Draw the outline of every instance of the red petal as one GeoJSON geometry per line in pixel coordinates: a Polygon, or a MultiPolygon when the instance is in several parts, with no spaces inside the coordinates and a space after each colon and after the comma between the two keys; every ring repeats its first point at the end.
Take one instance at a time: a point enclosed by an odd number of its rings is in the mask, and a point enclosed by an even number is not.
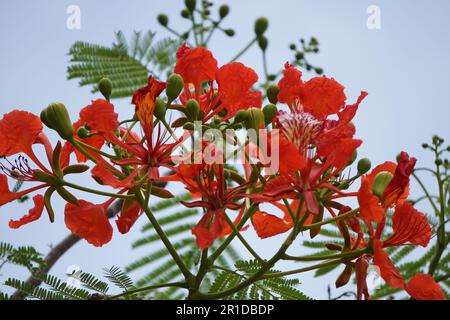
{"type": "Polygon", "coordinates": [[[22,152],[29,154],[32,150],[32,146],[42,131],[43,127],[40,118],[33,114],[25,111],[15,110],[4,115],[0,122],[0,156],[10,156],[22,152]]]}
{"type": "MultiPolygon", "coordinates": [[[[137,90],[134,94],[132,98],[132,103],[136,106],[135,110],[138,117],[145,130],[147,130],[153,126],[153,115],[155,108],[156,103],[156,99],[166,87],[166,83],[157,80],[152,76],[148,76],[148,85],[137,90]]],[[[146,132],[145,132],[145,134],[151,134],[146,132]]]]}
{"type": "Polygon", "coordinates": [[[83,200],[79,200],[79,206],[69,203],[65,205],[65,223],[68,229],[74,234],[86,240],[90,243],[97,247],[101,246],[109,242],[112,238],[113,229],[106,215],[104,207],[100,205],[96,205],[83,200]]]}
{"type": "Polygon", "coordinates": [[[283,72],[283,78],[279,81],[278,86],[279,86],[278,101],[281,103],[285,103],[291,106],[296,99],[299,98],[301,86],[304,84],[301,79],[302,75],[301,71],[296,69],[292,64],[286,63],[285,68],[283,72]]]}
{"type": "Polygon", "coordinates": [[[217,61],[209,50],[203,47],[199,47],[191,49],[186,46],[184,46],[178,55],[178,59],[175,66],[174,73],[181,75],[184,81],[185,85],[192,83],[198,89],[203,81],[211,81],[215,80],[215,76],[217,69],[217,61]]]}
{"type": "Polygon", "coordinates": [[[119,180],[111,171],[107,169],[105,165],[99,163],[92,169],[91,173],[93,177],[98,183],[102,185],[106,185],[110,186],[114,188],[131,188],[132,186],[131,180],[135,177],[135,175],[131,175],[124,180],[119,180]]]}
{"type": "Polygon", "coordinates": [[[328,115],[335,114],[345,105],[346,97],[344,93],[344,87],[335,80],[324,77],[316,77],[308,81],[302,86],[301,95],[301,102],[306,112],[308,112],[319,119],[325,119],[328,115]]]}
{"type": "Polygon", "coordinates": [[[429,274],[415,274],[410,280],[405,289],[415,300],[445,300],[445,296],[441,288],[429,274]]]}
{"type": "Polygon", "coordinates": [[[263,239],[277,235],[285,232],[291,229],[293,225],[291,221],[287,221],[269,213],[261,211],[258,211],[253,214],[252,219],[252,223],[255,230],[258,236],[263,239]]]}
{"type": "Polygon", "coordinates": [[[82,124],[86,124],[90,130],[94,132],[103,133],[112,132],[116,130],[118,126],[118,114],[114,112],[114,106],[106,100],[102,99],[98,99],[92,102],[92,104],[87,106],[80,111],[80,119],[82,124]]]}
{"type": "Polygon", "coordinates": [[[360,216],[368,225],[373,221],[380,223],[383,219],[385,215],[385,212],[383,208],[379,203],[378,197],[373,194],[371,190],[371,185],[367,176],[363,176],[361,180],[361,185],[357,196],[360,208],[360,216]]]}
{"type": "Polygon", "coordinates": [[[297,171],[302,169],[307,165],[307,160],[305,156],[300,153],[298,147],[293,143],[288,140],[281,133],[279,140],[279,150],[274,150],[274,156],[278,155],[279,159],[279,172],[283,175],[292,175],[297,171]]]}
{"type": "Polygon", "coordinates": [[[128,233],[131,228],[140,216],[143,211],[141,207],[138,202],[134,201],[125,201],[123,204],[120,216],[116,220],[116,224],[120,233],[124,234],[128,233]]]}
{"type": "Polygon", "coordinates": [[[365,98],[368,94],[367,92],[363,91],[362,91],[356,103],[351,105],[346,106],[342,111],[338,113],[339,120],[345,123],[349,122],[353,119],[360,104],[365,98]]]}
{"type": "Polygon", "coordinates": [[[44,197],[41,195],[37,195],[33,197],[34,206],[33,208],[29,210],[28,214],[24,216],[18,220],[10,220],[9,223],[9,227],[13,229],[16,229],[24,225],[37,220],[41,217],[44,207],[44,197]]]}
{"type": "Polygon", "coordinates": [[[405,202],[401,205],[397,206],[392,218],[393,222],[393,233],[391,237],[384,242],[384,246],[396,246],[410,243],[416,245],[427,246],[431,237],[431,228],[425,215],[416,210],[410,202],[405,202]]]}
{"type": "Polygon", "coordinates": [[[19,198],[25,194],[27,194],[22,191],[23,192],[11,192],[8,185],[7,176],[0,174],[0,206],[15,200],[19,198]]]}
{"type": "Polygon", "coordinates": [[[403,277],[395,267],[389,257],[387,252],[383,248],[383,242],[377,239],[374,239],[373,244],[373,248],[374,252],[373,257],[374,264],[380,268],[381,276],[391,287],[396,288],[404,288],[405,284],[403,277]]]}

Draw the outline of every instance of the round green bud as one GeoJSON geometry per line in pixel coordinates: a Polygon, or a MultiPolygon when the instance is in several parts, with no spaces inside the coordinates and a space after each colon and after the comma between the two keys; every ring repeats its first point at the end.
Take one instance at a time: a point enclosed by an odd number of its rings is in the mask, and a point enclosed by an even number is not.
{"type": "Polygon", "coordinates": [[[67,140],[73,136],[73,126],[70,117],[66,108],[63,103],[52,103],[45,109],[41,113],[41,119],[44,124],[50,128],[56,131],[63,139],[67,140]]]}
{"type": "Polygon", "coordinates": [[[183,129],[191,131],[194,131],[195,128],[193,123],[192,122],[188,122],[183,125],[183,129]]]}
{"type": "Polygon", "coordinates": [[[248,116],[245,122],[246,128],[249,129],[253,129],[256,131],[258,131],[262,123],[263,125],[264,123],[264,114],[261,109],[255,107],[251,107],[253,108],[248,109],[248,116]]]}
{"type": "Polygon", "coordinates": [[[269,22],[267,18],[263,17],[259,17],[255,22],[254,29],[255,34],[258,36],[262,35],[267,30],[269,22]]]}
{"type": "Polygon", "coordinates": [[[183,79],[180,75],[176,74],[172,74],[167,80],[166,94],[168,98],[169,102],[169,103],[173,101],[179,96],[182,91],[184,87],[184,83],[183,79]]]}
{"type": "Polygon", "coordinates": [[[270,124],[276,116],[277,112],[277,107],[273,104],[266,104],[268,105],[264,106],[263,111],[262,109],[264,115],[265,123],[266,126],[270,124]]]}
{"type": "Polygon", "coordinates": [[[279,88],[277,84],[271,84],[267,89],[267,91],[266,91],[268,99],[270,103],[275,104],[278,102],[278,98],[279,88]]]}
{"type": "Polygon", "coordinates": [[[88,129],[83,126],[81,126],[77,131],[78,138],[79,136],[81,139],[85,139],[90,137],[91,136],[88,129]]]}
{"type": "Polygon", "coordinates": [[[166,103],[160,98],[156,98],[156,100],[154,112],[154,116],[158,119],[163,120],[161,119],[165,119],[166,112],[167,110],[166,103]]]}
{"type": "Polygon", "coordinates": [[[232,29],[225,29],[224,32],[227,36],[232,37],[235,35],[235,31],[232,29]]]}
{"type": "Polygon", "coordinates": [[[296,50],[296,45],[293,43],[292,42],[289,46],[290,49],[292,50],[296,50]]]}
{"type": "Polygon", "coordinates": [[[193,99],[189,99],[186,104],[186,108],[192,119],[196,120],[200,112],[200,107],[197,101],[198,100],[193,99]]]}
{"type": "Polygon", "coordinates": [[[190,10],[184,9],[181,12],[181,17],[186,18],[184,19],[189,19],[191,15],[192,14],[188,11],[190,10]]]}
{"type": "Polygon", "coordinates": [[[393,174],[389,172],[385,171],[384,171],[382,172],[381,172],[376,175],[371,188],[373,194],[377,196],[381,199],[386,188],[389,184],[393,178],[393,174]]]}
{"type": "Polygon", "coordinates": [[[318,75],[322,75],[323,73],[323,69],[319,67],[317,67],[316,66],[315,71],[318,75]]]}
{"type": "Polygon", "coordinates": [[[219,11],[219,15],[221,19],[225,18],[229,13],[230,9],[228,5],[224,4],[225,5],[220,6],[219,11]]]}
{"type": "Polygon", "coordinates": [[[185,0],[185,5],[187,9],[191,12],[193,12],[195,10],[196,6],[196,0],[185,0]]]}
{"type": "Polygon", "coordinates": [[[302,52],[297,52],[295,56],[296,60],[300,60],[304,59],[304,53],[302,52]]]}
{"type": "Polygon", "coordinates": [[[240,123],[246,121],[249,115],[247,110],[239,110],[236,114],[234,118],[234,123],[240,123]]]}
{"type": "Polygon", "coordinates": [[[100,80],[98,84],[98,88],[99,90],[105,98],[107,100],[109,100],[112,92],[112,83],[110,79],[105,77],[100,80]]]}
{"type": "Polygon", "coordinates": [[[422,148],[426,149],[430,147],[429,146],[427,143],[423,143],[422,146],[422,148]]]}
{"type": "Polygon", "coordinates": [[[449,145],[446,149],[449,153],[450,151],[450,147],[449,145]]]}
{"type": "Polygon", "coordinates": [[[167,15],[163,14],[160,14],[157,16],[157,20],[162,26],[166,27],[168,25],[169,19],[167,15]]]}
{"type": "Polygon", "coordinates": [[[268,39],[264,36],[258,36],[258,44],[262,51],[265,51],[267,49],[268,43],[268,39]]]}
{"type": "Polygon", "coordinates": [[[367,158],[363,158],[359,160],[357,166],[358,174],[361,175],[366,173],[370,170],[371,166],[371,161],[367,158]]]}
{"type": "Polygon", "coordinates": [[[442,160],[438,158],[438,159],[435,160],[435,164],[438,166],[441,166],[443,162],[442,161],[442,160]]]}

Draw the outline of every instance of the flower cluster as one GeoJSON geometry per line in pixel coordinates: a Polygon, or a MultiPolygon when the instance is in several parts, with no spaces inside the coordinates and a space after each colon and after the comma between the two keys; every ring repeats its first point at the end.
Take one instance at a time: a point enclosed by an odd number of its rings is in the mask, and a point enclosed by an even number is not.
{"type": "Polygon", "coordinates": [[[121,201],[121,211],[115,222],[120,233],[127,233],[145,211],[153,224],[156,220],[148,206],[152,197],[170,198],[174,195],[161,184],[170,181],[181,183],[195,200],[183,203],[186,207],[200,207],[202,215],[192,232],[200,249],[207,249],[219,238],[236,235],[252,225],[261,240],[290,231],[290,235],[276,257],[296,260],[285,252],[296,237],[307,230],[311,239],[319,234],[322,225],[336,224],[345,245],[328,244],[328,249],[339,251],[336,256],[346,268],[335,284],[340,286],[347,283],[353,270],[356,275],[359,298],[370,298],[366,283],[368,265],[373,264],[379,268],[381,276],[392,287],[405,289],[414,299],[444,299],[443,292],[430,275],[416,274],[407,283],[391,261],[385,248],[407,245],[428,246],[432,232],[426,217],[406,201],[409,191],[409,177],[417,161],[404,152],[400,153],[397,163],[387,162],[376,167],[370,172],[370,160],[359,160],[357,175],[351,176],[349,168],[356,159],[356,152],[362,141],[356,138],[352,119],[368,93],[362,92],[355,103],[349,104],[342,85],[332,78],[320,77],[304,80],[301,71],[286,62],[281,80],[267,89],[268,104],[262,107],[265,93],[254,89],[259,77],[254,70],[238,62],[229,63],[220,67],[211,52],[204,47],[192,48],[184,45],[179,48],[174,73],[165,83],[150,75],[147,86],[137,90],[133,97],[134,117],[120,122],[114,106],[109,101],[110,89],[106,78],[100,87],[106,99],[95,100],[79,112],[79,119],[72,123],[64,104],[53,103],[38,116],[24,111],[14,110],[4,115],[0,122],[0,154],[2,158],[0,181],[0,207],[33,192],[34,207],[23,218],[9,221],[10,228],[18,228],[40,218],[45,208],[51,222],[55,219],[51,202],[56,192],[65,202],[64,220],[68,230],[96,246],[106,245],[113,237],[113,228],[107,215],[107,208],[116,200],[121,201]],[[115,189],[114,193],[90,188],[70,182],[67,176],[89,171],[97,184],[115,189]],[[105,202],[96,204],[74,197],[70,189],[106,196],[105,202]],[[227,165],[226,145],[237,146],[242,168],[227,165]],[[228,129],[258,131],[256,141],[246,137],[244,141],[227,133],[228,129]],[[52,145],[43,130],[44,125],[57,132],[64,141],[52,145]],[[8,178],[33,184],[28,189],[10,191],[8,178]],[[48,165],[36,155],[35,147],[43,147],[48,165]],[[196,136],[195,127],[220,134],[196,136]],[[359,191],[347,191],[356,181],[360,181],[359,191]],[[191,137],[199,147],[195,151],[188,148],[191,137]],[[386,224],[392,224],[392,234],[386,234],[386,224]],[[267,204],[274,208],[273,212],[262,211],[267,204]],[[359,207],[350,208],[349,203],[358,203],[359,207]],[[277,170],[273,170],[273,161],[278,163],[277,170]],[[218,143],[217,137],[223,138],[224,143],[218,143]]]}

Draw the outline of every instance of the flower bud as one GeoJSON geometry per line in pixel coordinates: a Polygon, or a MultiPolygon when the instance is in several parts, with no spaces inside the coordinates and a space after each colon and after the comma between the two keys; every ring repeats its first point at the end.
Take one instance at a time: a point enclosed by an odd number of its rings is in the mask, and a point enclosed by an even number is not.
{"type": "Polygon", "coordinates": [[[84,139],[89,138],[91,136],[88,129],[83,126],[82,126],[77,130],[77,134],[79,138],[84,139]]]}
{"type": "Polygon", "coordinates": [[[108,78],[103,78],[99,81],[98,86],[98,88],[99,90],[105,98],[105,99],[109,101],[112,91],[112,83],[110,79],[108,78]]]}
{"type": "Polygon", "coordinates": [[[192,122],[188,122],[183,125],[183,129],[191,131],[194,131],[195,128],[193,123],[192,122]]]}
{"type": "Polygon", "coordinates": [[[190,11],[186,9],[183,9],[181,12],[181,16],[186,19],[189,19],[191,15],[190,11]]]}
{"type": "Polygon", "coordinates": [[[164,14],[159,14],[157,17],[158,22],[163,26],[166,27],[168,24],[168,20],[169,22],[168,16],[164,14]]]}
{"type": "Polygon", "coordinates": [[[373,182],[372,187],[371,189],[373,194],[377,196],[381,199],[386,188],[389,184],[393,178],[393,174],[389,172],[385,171],[384,171],[377,174],[373,182]]]}
{"type": "Polygon", "coordinates": [[[185,5],[187,9],[191,12],[193,12],[195,10],[196,6],[196,0],[185,0],[185,5]]]}
{"type": "Polygon", "coordinates": [[[174,101],[180,94],[182,91],[184,87],[184,83],[183,79],[180,75],[176,74],[172,74],[167,80],[166,94],[170,102],[174,101]]]}
{"type": "Polygon", "coordinates": [[[225,29],[224,31],[227,36],[232,37],[235,35],[235,31],[232,29],[225,29]]]}
{"type": "Polygon", "coordinates": [[[342,249],[343,249],[341,245],[334,243],[326,243],[325,246],[328,250],[337,251],[342,251],[342,249]]]}
{"type": "Polygon", "coordinates": [[[219,15],[221,19],[225,18],[229,13],[230,10],[228,5],[224,4],[225,5],[220,6],[219,11],[219,15]]]}
{"type": "Polygon", "coordinates": [[[262,123],[263,125],[264,123],[264,114],[261,109],[255,107],[251,107],[253,108],[248,109],[248,116],[245,122],[247,130],[248,129],[253,129],[257,131],[258,131],[262,123]]]}
{"type": "Polygon", "coordinates": [[[371,166],[371,162],[370,160],[366,158],[361,158],[363,159],[360,159],[357,165],[358,174],[360,175],[364,174],[370,170],[371,166]]]}
{"type": "Polygon", "coordinates": [[[267,49],[268,43],[268,39],[264,36],[259,36],[258,39],[258,44],[262,51],[265,51],[267,49]]]}
{"type": "Polygon", "coordinates": [[[264,106],[263,111],[265,122],[266,127],[268,125],[272,122],[275,117],[277,113],[277,109],[275,105],[273,104],[266,104],[268,105],[264,106]]]}
{"type": "Polygon", "coordinates": [[[196,99],[191,99],[186,103],[186,107],[189,114],[192,118],[192,119],[196,120],[200,112],[200,107],[196,99]]]}
{"type": "Polygon", "coordinates": [[[238,123],[246,121],[249,115],[247,110],[239,110],[236,114],[234,118],[234,123],[238,123]]]}
{"type": "Polygon", "coordinates": [[[259,17],[255,22],[254,30],[256,35],[259,36],[261,36],[267,30],[268,26],[269,23],[267,18],[263,17],[259,17]]]}
{"type": "Polygon", "coordinates": [[[63,103],[52,103],[45,109],[41,113],[41,119],[44,124],[50,128],[56,131],[63,139],[67,140],[73,136],[73,126],[66,108],[63,103]]]}
{"type": "Polygon", "coordinates": [[[278,100],[278,98],[279,88],[277,84],[271,84],[267,89],[266,93],[267,93],[268,100],[273,104],[276,104],[278,100]]]}
{"type": "Polygon", "coordinates": [[[156,98],[154,113],[154,115],[157,119],[161,120],[165,118],[166,113],[167,109],[166,104],[160,97],[156,98]]]}

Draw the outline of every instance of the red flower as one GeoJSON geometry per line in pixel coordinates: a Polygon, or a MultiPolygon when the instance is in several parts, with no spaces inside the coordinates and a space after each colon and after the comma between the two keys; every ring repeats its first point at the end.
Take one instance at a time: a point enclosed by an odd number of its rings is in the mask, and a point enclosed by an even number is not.
{"type": "Polygon", "coordinates": [[[224,108],[228,111],[226,118],[230,118],[234,116],[237,111],[247,109],[251,107],[256,107],[260,108],[262,103],[262,94],[258,91],[250,90],[253,85],[257,82],[258,76],[254,70],[245,66],[242,63],[234,62],[222,66],[216,73],[216,77],[219,90],[219,97],[221,101],[221,109],[224,108]]]}
{"type": "Polygon", "coordinates": [[[210,51],[204,47],[190,48],[184,43],[178,50],[177,55],[178,59],[173,73],[179,74],[183,79],[187,87],[189,83],[194,84],[198,98],[200,95],[200,87],[202,82],[215,80],[217,68],[217,62],[210,51]]]}
{"type": "Polygon", "coordinates": [[[132,104],[134,104],[136,108],[136,113],[144,129],[144,132],[153,126],[153,116],[155,109],[156,103],[156,99],[166,87],[166,83],[157,80],[152,76],[148,76],[148,85],[144,87],[137,90],[134,94],[132,100],[132,104]]]}
{"type": "MultiPolygon", "coordinates": [[[[53,177],[57,179],[56,175],[42,164],[33,151],[33,145],[40,144],[44,147],[49,164],[52,165],[53,159],[53,149],[47,137],[42,131],[43,127],[40,118],[28,112],[15,110],[4,115],[0,122],[0,132],[3,138],[0,141],[0,154],[6,163],[1,163],[0,168],[6,175],[0,174],[0,206],[20,198],[38,190],[52,186],[48,179],[42,179],[43,175],[50,179],[53,177]],[[39,184],[33,187],[17,192],[13,192],[9,190],[7,175],[17,181],[38,182],[39,184]],[[18,154],[23,153],[32,160],[39,169],[33,169],[31,164],[28,159],[21,155],[14,161],[10,161],[7,157],[18,154]]],[[[29,214],[18,220],[10,222],[10,228],[18,228],[23,225],[38,219],[41,215],[43,210],[43,198],[40,194],[33,198],[35,207],[29,211],[29,214]]],[[[50,220],[54,219],[50,215],[50,220]]]]}
{"type": "Polygon", "coordinates": [[[65,223],[68,229],[74,234],[86,240],[94,246],[99,247],[109,242],[112,238],[112,234],[113,230],[105,211],[107,204],[100,205],[96,205],[83,200],[79,200],[79,206],[70,203],[66,204],[65,211],[65,223]]]}
{"type": "Polygon", "coordinates": [[[114,132],[118,127],[118,114],[114,110],[114,106],[109,102],[103,99],[97,99],[87,106],[80,111],[80,120],[83,124],[87,126],[92,133],[104,134],[105,133],[114,132]]]}
{"type": "Polygon", "coordinates": [[[362,178],[361,186],[358,193],[358,201],[360,206],[361,218],[368,222],[370,221],[381,222],[384,217],[384,213],[385,209],[391,207],[395,204],[401,204],[405,200],[409,193],[409,175],[411,174],[416,162],[416,158],[410,158],[408,154],[402,151],[397,165],[391,162],[386,162],[378,166],[369,174],[363,177],[362,178]],[[393,178],[383,193],[381,201],[377,196],[372,193],[372,185],[375,178],[380,172],[389,172],[393,174],[393,178]]]}
{"type": "Polygon", "coordinates": [[[288,104],[291,108],[294,105],[300,94],[301,88],[303,84],[302,78],[302,72],[294,67],[294,66],[286,62],[285,67],[283,71],[283,77],[278,84],[279,88],[278,99],[279,102],[288,104]]]}

